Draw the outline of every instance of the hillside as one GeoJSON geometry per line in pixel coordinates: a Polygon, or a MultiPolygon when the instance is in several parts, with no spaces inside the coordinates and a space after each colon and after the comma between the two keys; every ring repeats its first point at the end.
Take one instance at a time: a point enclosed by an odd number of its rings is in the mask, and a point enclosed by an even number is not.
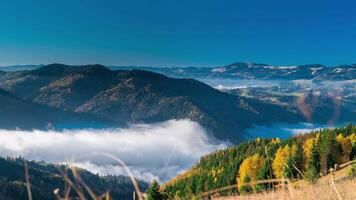
{"type": "Polygon", "coordinates": [[[325,174],[329,168],[334,167],[334,164],[341,164],[356,158],[356,126],[349,125],[345,127],[334,129],[325,129],[293,137],[286,140],[274,139],[262,139],[258,138],[255,140],[212,153],[201,158],[200,161],[189,170],[164,184],[161,188],[170,198],[177,197],[184,199],[190,199],[193,197],[200,197],[203,193],[228,186],[237,185],[231,189],[241,194],[263,190],[267,190],[272,188],[275,184],[258,184],[252,187],[244,184],[253,181],[278,178],[288,178],[292,180],[299,180],[303,178],[307,181],[313,183],[317,181],[319,174],[325,174]]]}
{"type": "Polygon", "coordinates": [[[207,85],[192,79],[182,79],[170,78],[160,74],[139,70],[127,71],[123,70],[113,71],[100,65],[72,66],[57,64],[52,64],[28,71],[9,72],[0,77],[0,87],[24,100],[62,110],[93,115],[109,122],[114,122],[118,125],[129,123],[156,122],[172,119],[180,119],[187,118],[198,122],[212,131],[218,139],[229,139],[234,142],[243,140],[242,131],[255,124],[266,124],[278,122],[299,122],[304,120],[299,113],[291,112],[280,106],[262,102],[255,100],[251,100],[221,92],[207,85]]]}
{"type": "MultiPolygon", "coordinates": [[[[33,199],[49,200],[58,199],[53,191],[58,190],[57,195],[61,197],[65,197],[65,192],[69,192],[68,194],[70,199],[79,197],[76,189],[83,193],[88,198],[90,198],[89,193],[87,192],[83,183],[86,185],[98,196],[102,195],[108,192],[113,199],[132,199],[132,195],[134,190],[133,186],[129,178],[124,176],[99,176],[82,169],[76,168],[74,172],[66,166],[60,165],[54,165],[41,162],[32,162],[21,159],[8,159],[0,158],[0,199],[14,200],[17,199],[28,199],[28,195],[26,187],[25,170],[25,161],[28,165],[28,172],[31,191],[33,199]],[[80,176],[77,176],[73,173],[76,173],[80,176]],[[72,182],[72,186],[68,183],[72,182]]],[[[147,189],[147,184],[143,182],[139,182],[140,188],[143,192],[147,189]]]]}

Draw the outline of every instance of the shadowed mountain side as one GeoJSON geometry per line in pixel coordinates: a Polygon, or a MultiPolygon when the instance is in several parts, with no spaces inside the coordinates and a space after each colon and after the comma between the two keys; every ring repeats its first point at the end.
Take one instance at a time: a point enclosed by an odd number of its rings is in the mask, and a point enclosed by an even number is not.
{"type": "Polygon", "coordinates": [[[44,129],[51,128],[52,125],[59,123],[68,123],[89,122],[93,121],[100,122],[104,121],[96,117],[79,114],[71,112],[65,112],[51,108],[47,106],[39,105],[29,102],[23,100],[1,89],[0,90],[0,103],[1,107],[0,112],[0,124],[1,128],[10,129],[20,128],[21,129],[44,129]]]}

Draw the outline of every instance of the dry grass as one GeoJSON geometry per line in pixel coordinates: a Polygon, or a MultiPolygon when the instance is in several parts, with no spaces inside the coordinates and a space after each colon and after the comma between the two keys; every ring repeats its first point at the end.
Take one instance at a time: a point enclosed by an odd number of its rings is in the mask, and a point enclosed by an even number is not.
{"type": "MultiPolygon", "coordinates": [[[[291,191],[287,189],[283,190],[282,188],[273,192],[266,192],[247,195],[236,196],[224,197],[214,197],[211,199],[220,200],[290,200],[338,200],[339,198],[331,183],[327,184],[322,184],[310,185],[306,184],[298,189],[294,189],[291,194],[291,191]]],[[[356,200],[356,178],[351,180],[346,180],[335,184],[337,190],[342,200],[356,200]]]]}
{"type": "Polygon", "coordinates": [[[347,167],[335,173],[334,175],[330,174],[326,176],[319,179],[316,184],[312,185],[302,180],[295,182],[291,184],[282,186],[274,191],[265,192],[252,194],[240,195],[234,195],[226,197],[212,196],[212,199],[217,200],[356,200],[356,178],[351,179],[347,178],[347,172],[351,167],[347,167]]]}

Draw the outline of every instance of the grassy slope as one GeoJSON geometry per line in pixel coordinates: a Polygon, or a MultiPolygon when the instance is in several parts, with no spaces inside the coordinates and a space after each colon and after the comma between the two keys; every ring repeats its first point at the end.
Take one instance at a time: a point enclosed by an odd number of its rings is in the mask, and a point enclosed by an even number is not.
{"type": "Polygon", "coordinates": [[[318,179],[317,183],[314,185],[309,184],[303,180],[300,180],[292,184],[293,187],[288,187],[284,190],[281,188],[274,191],[264,192],[255,194],[245,195],[234,195],[223,197],[219,197],[217,196],[212,199],[221,200],[255,200],[276,199],[274,200],[283,199],[303,200],[316,199],[324,200],[333,199],[338,199],[338,193],[343,200],[352,200],[356,199],[356,178],[350,179],[347,174],[351,167],[349,166],[337,171],[333,177],[334,181],[334,185],[332,182],[331,175],[324,176],[318,179]]]}

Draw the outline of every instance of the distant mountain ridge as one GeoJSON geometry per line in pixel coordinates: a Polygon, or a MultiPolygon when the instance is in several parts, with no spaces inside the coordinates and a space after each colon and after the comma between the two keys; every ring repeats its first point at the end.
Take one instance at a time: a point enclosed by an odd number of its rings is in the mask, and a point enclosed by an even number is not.
{"type": "Polygon", "coordinates": [[[150,123],[163,121],[171,119],[180,119],[187,118],[197,122],[212,131],[218,139],[229,139],[233,141],[241,141],[243,138],[242,131],[254,124],[266,124],[278,122],[296,122],[304,121],[300,113],[291,112],[279,106],[247,99],[221,92],[201,82],[191,79],[182,79],[170,78],[164,75],[141,70],[111,70],[101,65],[72,66],[57,64],[51,64],[32,70],[8,72],[0,76],[0,87],[27,102],[50,107],[63,111],[94,116],[106,121],[119,125],[130,123],[150,123]]]}
{"type": "Polygon", "coordinates": [[[151,67],[110,67],[113,69],[142,69],[164,74],[168,76],[175,77],[207,78],[243,79],[274,80],[296,80],[303,79],[319,81],[330,80],[347,80],[356,79],[356,64],[327,67],[319,64],[314,64],[294,66],[282,66],[263,64],[249,63],[238,62],[221,67],[189,67],[185,68],[183,67],[164,68],[151,67]]]}
{"type": "MultiPolygon", "coordinates": [[[[274,80],[294,80],[303,79],[319,81],[326,80],[347,80],[356,79],[356,64],[331,66],[329,67],[319,64],[313,64],[289,66],[284,66],[264,64],[239,62],[236,62],[225,66],[217,67],[156,67],[134,66],[106,66],[110,69],[115,70],[127,70],[138,69],[160,73],[171,77],[192,78],[218,78],[241,79],[251,79],[274,80]]],[[[31,65],[25,66],[18,65],[20,66],[14,66],[0,67],[0,70],[7,71],[32,70],[44,66],[42,65],[31,65]]]]}

